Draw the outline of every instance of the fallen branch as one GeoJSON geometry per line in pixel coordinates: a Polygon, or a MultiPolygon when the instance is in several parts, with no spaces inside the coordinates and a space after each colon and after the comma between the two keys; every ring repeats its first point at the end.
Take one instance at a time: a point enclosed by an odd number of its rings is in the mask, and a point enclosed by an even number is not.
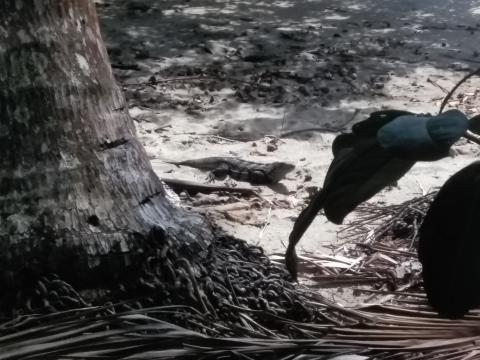
{"type": "Polygon", "coordinates": [[[439,114],[441,114],[442,113],[444,108],[451,97],[461,84],[462,84],[467,80],[475,75],[480,74],[480,68],[477,69],[469,73],[462,78],[450,91],[445,97],[441,105],[439,110],[439,114]]]}
{"type": "Polygon", "coordinates": [[[427,82],[428,82],[435,86],[441,90],[445,93],[448,94],[449,91],[430,78],[427,78],[427,82]]]}
{"type": "Polygon", "coordinates": [[[162,178],[162,181],[170,187],[174,191],[178,193],[185,191],[192,195],[199,193],[204,193],[208,194],[214,192],[231,192],[243,194],[248,195],[252,195],[264,200],[258,193],[254,190],[250,188],[240,187],[230,187],[222,185],[204,184],[192,181],[186,180],[174,179],[162,178]]]}

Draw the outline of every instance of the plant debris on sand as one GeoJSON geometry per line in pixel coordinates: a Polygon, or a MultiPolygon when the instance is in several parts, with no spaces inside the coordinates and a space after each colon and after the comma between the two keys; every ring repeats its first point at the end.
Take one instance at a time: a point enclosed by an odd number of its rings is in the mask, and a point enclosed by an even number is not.
{"type": "Polygon", "coordinates": [[[300,257],[306,270],[315,269],[317,286],[364,284],[358,291],[376,296],[357,308],[342,307],[328,300],[310,287],[292,285],[286,277],[286,273],[267,258],[261,249],[227,236],[220,237],[210,264],[206,265],[213,281],[207,285],[201,277],[193,275],[190,285],[184,286],[175,281],[164,286],[172,291],[169,301],[180,300],[191,305],[146,305],[160,302],[161,297],[99,306],[86,306],[54,313],[22,315],[0,325],[0,359],[44,358],[162,359],[314,359],[343,354],[355,354],[378,359],[465,359],[480,352],[480,312],[474,311],[463,319],[454,321],[440,318],[427,304],[423,291],[415,251],[418,229],[434,193],[430,193],[398,205],[383,207],[367,204],[359,209],[360,217],[345,230],[344,239],[356,238],[357,244],[345,243],[338,247],[334,256],[320,258],[313,255],[300,257]],[[206,295],[201,302],[194,298],[201,292],[206,295]]]}

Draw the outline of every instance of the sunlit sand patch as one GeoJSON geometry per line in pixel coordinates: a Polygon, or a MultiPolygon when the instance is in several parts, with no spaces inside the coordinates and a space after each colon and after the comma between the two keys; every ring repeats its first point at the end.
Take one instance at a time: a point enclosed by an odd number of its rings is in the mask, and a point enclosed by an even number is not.
{"type": "Polygon", "coordinates": [[[325,20],[333,20],[338,21],[350,19],[350,16],[344,16],[337,14],[331,14],[333,15],[328,15],[323,18],[325,20]]]}
{"type": "Polygon", "coordinates": [[[471,13],[475,15],[480,15],[480,6],[476,7],[475,7],[471,9],[471,13]]]}

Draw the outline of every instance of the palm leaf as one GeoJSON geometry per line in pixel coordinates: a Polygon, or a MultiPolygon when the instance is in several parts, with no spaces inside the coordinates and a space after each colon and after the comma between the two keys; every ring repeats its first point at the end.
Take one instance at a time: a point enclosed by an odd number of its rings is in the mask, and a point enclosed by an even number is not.
{"type": "Polygon", "coordinates": [[[323,276],[315,275],[320,281],[349,280],[348,285],[367,277],[376,285],[376,289],[363,286],[360,290],[371,294],[366,304],[354,307],[341,306],[325,298],[313,287],[284,288],[285,295],[295,297],[304,306],[317,309],[317,316],[310,322],[296,321],[271,313],[239,306],[228,305],[237,320],[229,322],[187,306],[162,306],[112,313],[113,306],[81,308],[47,315],[22,316],[0,325],[0,360],[26,359],[262,359],[303,360],[329,358],[344,354],[356,354],[377,359],[472,359],[480,357],[480,311],[473,311],[462,319],[452,320],[440,318],[428,305],[417,273],[412,273],[408,282],[397,278],[397,291],[385,290],[386,276],[402,263],[416,260],[415,251],[409,250],[417,241],[415,228],[419,226],[433,194],[428,194],[399,205],[380,207],[368,204],[359,208],[359,218],[349,225],[343,235],[349,241],[356,239],[357,243],[339,245],[332,256],[305,254],[300,256],[303,265],[312,272],[324,272],[323,276]],[[173,315],[182,319],[183,323],[198,330],[192,330],[164,319],[173,315]],[[237,337],[224,337],[233,332],[237,337]],[[374,222],[378,226],[372,230],[374,222]]]}

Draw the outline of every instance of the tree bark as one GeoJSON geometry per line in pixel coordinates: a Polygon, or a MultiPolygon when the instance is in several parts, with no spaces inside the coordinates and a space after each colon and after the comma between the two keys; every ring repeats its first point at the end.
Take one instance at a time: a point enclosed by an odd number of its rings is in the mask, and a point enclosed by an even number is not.
{"type": "Polygon", "coordinates": [[[205,257],[213,238],[212,231],[203,217],[178,208],[167,198],[161,182],[154,173],[143,148],[135,136],[135,130],[122,93],[114,80],[98,25],[94,2],[89,0],[44,0],[40,1],[4,0],[0,4],[0,285],[13,287],[33,276],[53,271],[73,284],[92,286],[114,280],[128,269],[134,273],[141,262],[167,245],[188,259],[205,257]]]}

